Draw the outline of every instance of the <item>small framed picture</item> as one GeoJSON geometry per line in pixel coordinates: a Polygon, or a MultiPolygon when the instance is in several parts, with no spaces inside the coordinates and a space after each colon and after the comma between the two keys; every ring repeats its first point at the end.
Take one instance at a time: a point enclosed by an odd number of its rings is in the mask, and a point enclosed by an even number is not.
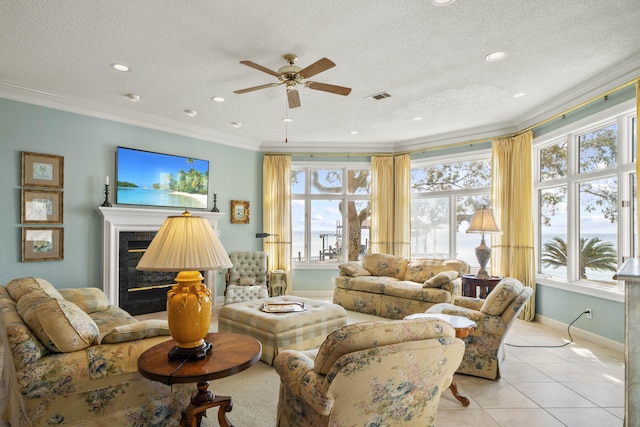
{"type": "Polygon", "coordinates": [[[38,190],[22,189],[22,199],[21,220],[23,224],[63,224],[63,192],[55,191],[38,190]]]}
{"type": "Polygon", "coordinates": [[[64,229],[51,227],[22,227],[22,262],[47,261],[64,260],[64,229]]]}
{"type": "Polygon", "coordinates": [[[63,180],[64,158],[60,156],[27,152],[22,152],[22,186],[33,187],[42,187],[63,189],[63,180]]]}
{"type": "Polygon", "coordinates": [[[250,214],[249,201],[231,200],[231,223],[240,224],[250,224],[250,214]]]}

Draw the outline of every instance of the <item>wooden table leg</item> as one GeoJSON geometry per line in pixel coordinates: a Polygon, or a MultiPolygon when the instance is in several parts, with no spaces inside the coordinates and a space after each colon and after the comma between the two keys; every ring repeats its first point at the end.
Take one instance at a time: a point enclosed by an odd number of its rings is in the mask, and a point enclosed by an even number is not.
{"type": "Polygon", "coordinates": [[[452,381],[449,387],[453,395],[462,405],[462,406],[467,407],[470,403],[469,399],[459,394],[457,388],[455,381],[452,381]]]}
{"type": "Polygon", "coordinates": [[[226,414],[232,410],[232,402],[230,396],[217,396],[208,390],[209,381],[197,382],[198,392],[194,394],[189,405],[182,412],[181,427],[200,427],[202,416],[206,416],[206,410],[213,407],[220,406],[218,413],[218,421],[221,427],[234,427],[227,418],[226,414]]]}

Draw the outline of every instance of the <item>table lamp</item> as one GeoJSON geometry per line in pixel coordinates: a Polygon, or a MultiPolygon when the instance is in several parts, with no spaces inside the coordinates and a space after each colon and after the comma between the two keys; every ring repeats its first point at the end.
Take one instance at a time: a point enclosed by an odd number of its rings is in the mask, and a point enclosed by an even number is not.
{"type": "Polygon", "coordinates": [[[481,233],[482,235],[481,244],[477,247],[475,249],[476,256],[480,266],[480,269],[476,275],[475,278],[485,279],[490,277],[485,268],[490,258],[491,248],[486,245],[485,240],[485,233],[501,233],[501,231],[497,225],[491,209],[484,206],[481,209],[477,209],[466,232],[467,233],[481,233]]]}
{"type": "Polygon", "coordinates": [[[231,268],[232,264],[225,250],[209,222],[204,217],[192,216],[187,210],[180,216],[169,216],[162,225],[138,263],[136,269],[150,271],[179,271],[175,284],[167,294],[167,310],[168,324],[171,336],[178,342],[168,353],[170,360],[183,360],[191,357],[195,359],[204,358],[211,348],[211,343],[204,340],[209,330],[211,311],[211,291],[202,281],[203,277],[199,271],[231,268]]]}

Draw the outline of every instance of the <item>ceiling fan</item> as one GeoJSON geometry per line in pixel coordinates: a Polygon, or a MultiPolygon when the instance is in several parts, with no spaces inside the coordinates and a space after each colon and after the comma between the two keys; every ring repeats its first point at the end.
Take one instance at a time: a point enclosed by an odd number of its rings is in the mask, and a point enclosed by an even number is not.
{"type": "Polygon", "coordinates": [[[233,91],[237,94],[241,94],[253,91],[281,85],[286,85],[288,104],[289,108],[296,108],[301,106],[297,85],[302,85],[308,88],[346,96],[351,92],[351,88],[323,83],[308,81],[307,79],[333,67],[337,64],[326,58],[321,59],[303,69],[295,65],[298,56],[292,54],[283,55],[288,64],[278,69],[277,72],[248,60],[240,61],[240,63],[271,75],[277,78],[278,82],[233,91]]]}

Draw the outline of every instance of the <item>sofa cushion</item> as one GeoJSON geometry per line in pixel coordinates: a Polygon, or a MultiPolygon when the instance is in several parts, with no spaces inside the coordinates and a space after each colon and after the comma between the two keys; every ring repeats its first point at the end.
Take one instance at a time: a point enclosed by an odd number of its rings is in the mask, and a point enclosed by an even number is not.
{"type": "Polygon", "coordinates": [[[514,278],[508,278],[510,277],[504,279],[489,293],[480,310],[485,313],[494,316],[501,315],[504,311],[511,303],[524,289],[524,287],[521,282],[514,278]]]}
{"type": "Polygon", "coordinates": [[[107,297],[101,289],[92,287],[87,287],[85,288],[76,288],[62,289],[59,291],[62,297],[66,300],[72,302],[82,309],[85,312],[89,314],[96,312],[105,310],[109,308],[111,304],[107,297]]]}
{"type": "Polygon", "coordinates": [[[44,279],[31,277],[12,279],[10,282],[5,285],[6,289],[13,300],[17,303],[23,295],[33,292],[43,292],[52,298],[64,299],[61,294],[57,291],[53,285],[44,279]]]}
{"type": "Polygon", "coordinates": [[[423,287],[428,288],[439,288],[443,285],[455,279],[460,276],[459,272],[455,271],[445,271],[439,273],[433,277],[429,279],[424,282],[423,287]]]}
{"type": "Polygon", "coordinates": [[[150,337],[161,336],[166,336],[170,335],[167,320],[151,319],[137,322],[126,325],[118,326],[105,333],[100,335],[98,339],[98,344],[126,342],[150,337]]]}
{"type": "Polygon", "coordinates": [[[327,374],[338,359],[347,353],[400,342],[421,340],[439,337],[454,337],[455,333],[451,325],[439,319],[419,319],[416,320],[374,321],[357,323],[345,326],[329,334],[318,351],[314,364],[315,371],[321,374],[327,374]]]}
{"type": "Polygon", "coordinates": [[[360,276],[368,276],[372,274],[362,266],[361,263],[354,261],[349,262],[345,263],[339,265],[340,275],[345,276],[357,277],[360,276]]]}
{"type": "Polygon", "coordinates": [[[98,325],[87,314],[72,302],[62,299],[50,298],[36,292],[32,292],[22,296],[17,305],[18,312],[26,324],[48,350],[59,353],[71,352],[84,349],[96,343],[99,333],[98,325]]]}
{"type": "Polygon", "coordinates": [[[387,295],[412,300],[424,302],[436,303],[451,302],[451,293],[443,289],[430,288],[426,288],[417,283],[409,281],[398,281],[387,284],[384,289],[384,294],[387,295]]]}
{"type": "Polygon", "coordinates": [[[393,277],[399,280],[404,278],[407,266],[409,262],[406,258],[398,256],[386,254],[367,254],[363,256],[362,263],[363,267],[370,272],[372,276],[382,276],[393,277]]]}
{"type": "Polygon", "coordinates": [[[446,271],[456,271],[461,275],[469,272],[469,266],[465,261],[453,259],[421,258],[413,260],[408,264],[404,277],[400,280],[407,280],[422,283],[438,274],[438,273],[446,271]]]}
{"type": "Polygon", "coordinates": [[[396,282],[399,280],[393,277],[377,276],[358,276],[360,277],[351,278],[346,288],[351,290],[360,291],[379,294],[383,294],[385,286],[389,283],[396,282]]]}

